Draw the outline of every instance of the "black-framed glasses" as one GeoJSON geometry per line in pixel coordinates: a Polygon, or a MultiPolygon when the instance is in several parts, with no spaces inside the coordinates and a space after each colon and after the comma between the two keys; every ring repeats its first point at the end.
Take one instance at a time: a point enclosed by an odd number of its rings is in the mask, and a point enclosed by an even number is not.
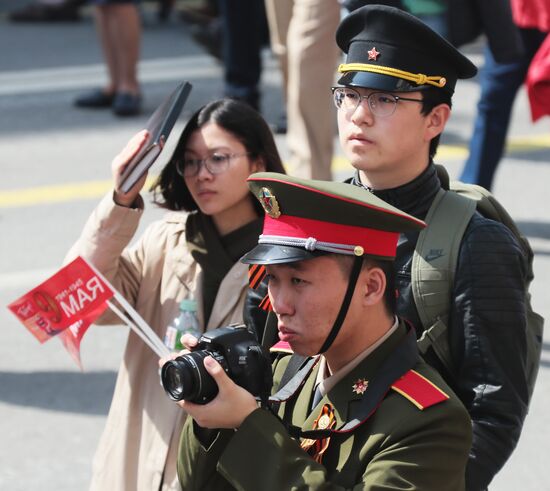
{"type": "Polygon", "coordinates": [[[192,177],[198,174],[203,165],[208,171],[210,173],[214,175],[222,173],[228,169],[231,159],[251,155],[247,152],[245,153],[235,153],[231,154],[219,153],[215,153],[203,159],[185,158],[176,162],[176,169],[179,175],[183,177],[192,177]]]}
{"type": "Polygon", "coordinates": [[[337,108],[344,111],[353,113],[359,106],[363,99],[367,100],[370,110],[374,115],[382,117],[389,117],[395,112],[398,101],[404,101],[423,102],[423,100],[403,97],[383,92],[373,92],[366,96],[361,95],[356,89],[348,87],[333,87],[332,90],[334,102],[337,108]]]}

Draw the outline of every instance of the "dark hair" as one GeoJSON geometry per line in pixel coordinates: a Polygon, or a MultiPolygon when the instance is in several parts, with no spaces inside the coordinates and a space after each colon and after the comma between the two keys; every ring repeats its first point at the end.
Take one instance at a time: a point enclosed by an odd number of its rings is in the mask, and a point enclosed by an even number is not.
{"type": "MultiPolygon", "coordinates": [[[[421,114],[425,116],[429,114],[432,110],[432,109],[440,104],[447,104],[451,109],[452,103],[451,95],[444,91],[434,87],[430,87],[421,91],[423,97],[423,101],[421,110],[421,114]]],[[[430,159],[433,159],[437,151],[440,140],[441,134],[439,134],[430,141],[429,154],[430,159]]]]}
{"type": "MultiPolygon", "coordinates": [[[[179,175],[176,169],[176,162],[182,158],[191,134],[209,123],[216,124],[231,134],[243,144],[252,159],[261,159],[265,166],[265,170],[271,172],[285,173],[271,130],[261,115],[255,110],[245,103],[232,99],[225,98],[207,104],[194,113],[185,126],[174,151],[170,159],[162,170],[158,178],[151,188],[154,192],[153,199],[157,205],[172,210],[179,210],[192,211],[198,208],[185,183],[184,178],[179,175]]],[[[263,215],[263,211],[258,201],[252,199],[259,215],[263,215]]]]}

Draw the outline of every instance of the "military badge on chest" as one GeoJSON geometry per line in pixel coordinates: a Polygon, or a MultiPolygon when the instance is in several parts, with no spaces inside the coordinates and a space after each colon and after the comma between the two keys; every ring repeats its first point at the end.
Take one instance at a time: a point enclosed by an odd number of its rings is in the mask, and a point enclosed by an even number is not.
{"type": "Polygon", "coordinates": [[[354,393],[358,395],[362,395],[367,390],[369,381],[365,379],[359,379],[353,384],[352,388],[354,393]]]}
{"type": "MultiPolygon", "coordinates": [[[[316,439],[303,439],[301,443],[301,448],[307,452],[316,462],[321,463],[323,455],[329,446],[330,440],[330,435],[329,437],[316,439]]],[[[336,424],[336,419],[333,407],[329,404],[324,404],[318,417],[313,424],[313,430],[320,430],[333,429],[336,424]]]]}

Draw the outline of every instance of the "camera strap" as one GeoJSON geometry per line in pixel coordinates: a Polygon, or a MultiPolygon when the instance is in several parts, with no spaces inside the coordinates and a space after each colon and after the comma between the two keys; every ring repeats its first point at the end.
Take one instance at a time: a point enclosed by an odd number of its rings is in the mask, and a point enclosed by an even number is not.
{"type": "Polygon", "coordinates": [[[362,266],[363,262],[363,256],[355,256],[353,264],[351,269],[346,292],[336,319],[331,330],[319,352],[319,354],[325,353],[330,347],[338,334],[347,314],[355,289],[362,266]]]}
{"type": "Polygon", "coordinates": [[[300,389],[304,384],[307,378],[315,366],[319,361],[321,357],[307,358],[297,355],[292,355],[281,380],[281,385],[278,391],[268,399],[270,403],[279,404],[292,398],[300,389]]]}

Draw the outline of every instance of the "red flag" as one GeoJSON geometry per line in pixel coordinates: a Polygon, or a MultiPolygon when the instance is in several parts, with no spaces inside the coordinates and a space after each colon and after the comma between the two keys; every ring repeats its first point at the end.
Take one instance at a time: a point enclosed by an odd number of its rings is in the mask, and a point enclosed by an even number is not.
{"type": "Polygon", "coordinates": [[[81,339],[91,323],[101,315],[107,307],[107,302],[115,294],[108,284],[89,266],[83,258],[79,257],[44,282],[7,306],[33,335],[42,343],[61,333],[61,339],[66,348],[80,366],[79,348],[81,339]]]}
{"type": "Polygon", "coordinates": [[[84,320],[80,320],[68,328],[60,332],[59,337],[64,346],[80,369],[83,370],[80,355],[80,345],[82,338],[89,327],[91,323],[85,322],[84,320]]]}

